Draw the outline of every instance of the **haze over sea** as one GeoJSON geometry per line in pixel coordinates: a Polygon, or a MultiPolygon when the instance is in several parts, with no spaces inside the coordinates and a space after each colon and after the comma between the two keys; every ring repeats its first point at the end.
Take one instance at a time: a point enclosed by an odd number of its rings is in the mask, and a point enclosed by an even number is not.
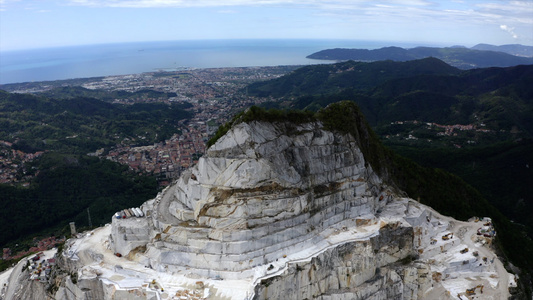
{"type": "Polygon", "coordinates": [[[191,40],[185,41],[148,42],[77,46],[0,52],[0,84],[36,81],[46,81],[66,79],[131,74],[164,70],[177,70],[185,68],[208,68],[262,66],[295,65],[305,65],[332,62],[307,59],[306,56],[321,50],[333,48],[357,48],[374,49],[387,46],[413,47],[418,45],[406,43],[402,44],[386,42],[345,40],[191,40]]]}

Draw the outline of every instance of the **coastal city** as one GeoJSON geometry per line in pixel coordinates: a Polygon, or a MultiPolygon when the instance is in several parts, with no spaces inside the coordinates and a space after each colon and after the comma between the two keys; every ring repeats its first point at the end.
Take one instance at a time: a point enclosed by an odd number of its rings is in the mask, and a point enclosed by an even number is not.
{"type": "MultiPolygon", "coordinates": [[[[254,82],[277,78],[294,70],[298,66],[278,66],[274,67],[254,67],[193,69],[187,68],[146,73],[44,82],[33,82],[3,85],[0,88],[10,92],[36,94],[63,87],[77,86],[90,90],[137,92],[149,90],[161,92],[161,97],[124,97],[111,100],[113,104],[128,105],[136,103],[178,103],[187,104],[192,117],[178,121],[176,133],[169,139],[149,145],[132,145],[131,141],[125,140],[108,149],[102,148],[88,155],[100,157],[126,165],[135,172],[156,177],[161,188],[166,186],[179,176],[182,171],[194,165],[206,150],[206,142],[216,131],[219,125],[224,124],[232,116],[248,107],[270,101],[276,101],[280,99],[255,97],[247,94],[246,86],[254,82]]],[[[40,171],[27,169],[27,164],[44,153],[43,152],[27,153],[11,148],[12,142],[0,141],[0,183],[28,186],[30,181],[40,171]]],[[[392,122],[391,126],[422,126],[434,137],[457,137],[458,133],[466,136],[473,132],[480,134],[491,134],[490,130],[484,128],[484,124],[478,125],[467,124],[445,125],[434,123],[426,123],[413,120],[392,122]]],[[[397,139],[414,142],[420,138],[412,131],[405,135],[382,135],[385,140],[397,139]]],[[[474,144],[474,139],[466,138],[464,144],[474,144]]],[[[456,148],[462,148],[461,142],[451,144],[456,148]]],[[[426,139],[430,144],[434,139],[426,139]]]]}
{"type": "MultiPolygon", "coordinates": [[[[211,135],[234,114],[252,105],[262,103],[273,99],[252,97],[246,94],[246,85],[256,81],[277,78],[295,69],[297,66],[280,66],[278,67],[220,68],[214,69],[188,69],[82,79],[67,80],[48,82],[36,82],[5,85],[0,88],[15,93],[39,93],[66,86],[79,86],[91,90],[118,91],[136,92],[142,90],[152,90],[160,92],[174,93],[176,97],[148,97],[131,99],[125,98],[115,99],[111,102],[116,104],[129,105],[136,103],[187,103],[191,105],[187,110],[192,113],[192,118],[178,121],[178,131],[170,139],[150,145],[132,146],[126,140],[109,149],[101,149],[89,154],[127,165],[133,170],[143,174],[156,176],[160,185],[165,186],[180,175],[182,170],[189,168],[202,156],[206,148],[206,142],[211,135]]],[[[30,180],[39,172],[28,172],[26,165],[44,152],[26,153],[11,148],[12,142],[0,141],[0,183],[28,186],[30,180]]]]}
{"type": "MultiPolygon", "coordinates": [[[[151,145],[133,146],[126,140],[108,149],[103,148],[87,154],[127,165],[135,172],[155,177],[161,187],[167,186],[185,170],[198,161],[205,151],[208,138],[216,131],[219,125],[224,123],[234,114],[250,106],[268,100],[246,96],[245,86],[255,81],[276,78],[294,69],[294,67],[268,67],[201,69],[189,69],[170,72],[159,72],[46,82],[33,82],[0,86],[0,88],[10,92],[35,94],[66,86],[79,86],[92,90],[119,91],[133,92],[146,89],[164,92],[175,93],[176,97],[117,99],[111,101],[118,105],[130,105],[136,103],[190,103],[188,110],[193,117],[178,121],[178,131],[169,139],[151,145]]],[[[43,155],[43,151],[28,153],[13,148],[13,142],[0,140],[0,184],[15,185],[28,188],[32,179],[39,174],[39,170],[32,170],[31,162],[43,155]]],[[[65,240],[46,237],[42,240],[36,240],[32,248],[12,254],[10,248],[3,248],[3,260],[17,259],[29,254],[50,249],[65,240]]]]}

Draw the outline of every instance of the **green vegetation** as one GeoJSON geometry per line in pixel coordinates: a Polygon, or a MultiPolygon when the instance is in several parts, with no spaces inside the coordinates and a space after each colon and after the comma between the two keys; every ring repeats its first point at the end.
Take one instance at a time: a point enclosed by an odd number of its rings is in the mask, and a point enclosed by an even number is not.
{"type": "Polygon", "coordinates": [[[463,71],[453,68],[434,58],[428,58],[423,60],[404,62],[395,62],[389,61],[366,63],[350,61],[331,65],[311,66],[302,68],[274,80],[254,83],[248,87],[248,93],[253,96],[282,98],[278,103],[268,103],[269,108],[286,108],[316,111],[332,103],[344,100],[351,100],[357,103],[370,124],[378,130],[382,126],[387,126],[392,122],[413,120],[446,124],[473,124],[497,131],[503,130],[518,133],[506,138],[533,137],[533,85],[533,66],[520,66],[505,68],[494,68],[463,71]]]}
{"type": "Polygon", "coordinates": [[[387,143],[396,153],[409,158],[421,165],[444,169],[457,175],[473,186],[502,213],[511,219],[526,226],[529,236],[533,236],[533,219],[530,214],[533,210],[533,201],[529,201],[533,194],[533,185],[530,184],[533,172],[531,163],[533,159],[533,140],[524,139],[519,141],[500,143],[488,146],[473,147],[466,149],[449,149],[437,147],[429,148],[407,146],[401,143],[387,143]]]}
{"type": "Polygon", "coordinates": [[[177,97],[176,93],[170,93],[157,91],[148,89],[144,89],[133,92],[121,91],[110,91],[98,89],[87,89],[80,86],[65,86],[61,87],[57,87],[47,91],[39,93],[38,95],[50,98],[59,99],[88,98],[94,98],[102,101],[109,102],[117,99],[134,101],[150,99],[166,100],[172,97],[177,97]]]}
{"type": "Polygon", "coordinates": [[[277,79],[254,83],[248,86],[248,94],[261,97],[270,96],[278,98],[283,97],[296,97],[306,95],[322,95],[336,93],[346,89],[367,90],[393,79],[422,75],[449,75],[459,74],[460,70],[452,67],[439,60],[431,58],[421,60],[408,62],[381,61],[372,63],[355,62],[351,61],[329,65],[316,65],[303,67],[277,79]]]}
{"type": "Polygon", "coordinates": [[[58,226],[63,227],[73,220],[79,228],[88,226],[88,219],[86,209],[90,209],[91,219],[94,226],[100,226],[110,221],[113,213],[126,207],[138,206],[148,199],[153,198],[157,192],[158,188],[155,178],[137,175],[128,171],[128,167],[106,160],[79,155],[67,155],[50,152],[34,163],[40,172],[29,188],[22,188],[4,185],[0,185],[3,208],[0,212],[0,245],[13,244],[17,238],[37,234],[45,234],[41,230],[48,227],[49,235],[56,231],[58,226]]]}
{"type": "Polygon", "coordinates": [[[52,99],[26,94],[13,94],[0,91],[0,139],[14,143],[14,148],[27,152],[33,152],[41,150],[52,150],[67,153],[87,153],[103,147],[107,147],[122,143],[141,145],[151,144],[168,138],[177,131],[177,121],[189,117],[189,113],[184,110],[187,106],[177,104],[169,105],[159,103],[124,105],[118,105],[91,98],[52,99]]]}
{"type": "Polygon", "coordinates": [[[245,122],[257,121],[276,122],[280,122],[289,121],[296,124],[308,122],[314,120],[314,113],[310,111],[281,110],[277,109],[273,109],[267,110],[263,108],[255,106],[253,106],[245,111],[237,114],[229,121],[219,127],[215,134],[207,143],[207,148],[214,144],[215,144],[217,140],[226,134],[228,130],[232,128],[234,125],[245,122]]]}
{"type": "MultiPolygon", "coordinates": [[[[123,208],[137,206],[156,195],[158,188],[155,178],[136,175],[125,166],[85,155],[90,152],[117,144],[140,145],[152,144],[169,138],[178,131],[178,121],[190,116],[184,104],[141,103],[130,105],[120,105],[85,97],[70,97],[78,92],[89,96],[101,96],[102,91],[80,90],[73,88],[52,90],[61,99],[25,94],[17,94],[0,91],[0,140],[13,143],[12,149],[29,153],[45,151],[42,157],[24,165],[24,172],[35,176],[27,187],[0,185],[3,207],[0,217],[0,245],[10,247],[14,253],[33,246],[32,237],[65,234],[64,227],[73,220],[80,229],[88,228],[87,208],[90,210],[93,226],[99,226],[109,222],[113,213],[123,208]]],[[[153,91],[141,91],[136,94],[141,97],[162,96],[153,91]]]]}

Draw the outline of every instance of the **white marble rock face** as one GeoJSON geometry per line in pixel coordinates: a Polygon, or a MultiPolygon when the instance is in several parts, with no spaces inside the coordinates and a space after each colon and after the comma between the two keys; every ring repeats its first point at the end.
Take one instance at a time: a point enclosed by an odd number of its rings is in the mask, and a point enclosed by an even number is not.
{"type": "MultiPolygon", "coordinates": [[[[144,241],[151,254],[150,260],[153,267],[174,270],[190,268],[205,276],[215,274],[224,278],[237,278],[249,276],[253,267],[275,260],[289,253],[311,246],[321,239],[321,233],[330,227],[365,214],[373,214],[386,203],[377,198],[386,193],[384,186],[373,172],[365,166],[363,156],[352,136],[325,131],[320,123],[309,123],[301,125],[282,123],[251,122],[238,124],[212,146],[193,168],[185,172],[150,205],[144,205],[143,209],[149,215],[150,235],[137,236],[131,228],[131,238],[114,229],[112,236],[114,251],[125,255],[144,241]],[[130,245],[130,240],[134,240],[136,245],[130,245]]],[[[118,220],[113,227],[121,226],[122,220],[118,220]]]]}

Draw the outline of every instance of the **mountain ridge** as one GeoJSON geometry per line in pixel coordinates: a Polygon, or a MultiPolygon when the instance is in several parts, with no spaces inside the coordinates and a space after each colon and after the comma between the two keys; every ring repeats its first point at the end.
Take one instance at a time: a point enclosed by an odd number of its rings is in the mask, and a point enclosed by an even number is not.
{"type": "Polygon", "coordinates": [[[336,92],[346,88],[352,88],[361,90],[368,89],[392,79],[416,76],[417,75],[453,75],[460,74],[461,70],[451,66],[436,58],[429,57],[424,59],[402,62],[396,62],[391,60],[372,62],[372,63],[349,61],[328,65],[316,65],[303,67],[279,78],[267,81],[253,83],[248,86],[248,93],[253,96],[263,96],[267,95],[276,97],[295,96],[307,94],[329,93],[336,92]]]}
{"type": "Polygon", "coordinates": [[[344,60],[367,61],[365,62],[382,60],[405,61],[415,60],[430,57],[434,57],[440,59],[453,66],[462,69],[467,69],[493,67],[505,67],[524,64],[533,64],[533,57],[517,56],[500,51],[503,48],[487,48],[490,49],[498,49],[499,51],[487,50],[480,50],[488,47],[481,46],[474,48],[449,47],[445,48],[429,47],[403,48],[391,46],[373,50],[363,49],[351,49],[339,48],[322,50],[306,56],[311,59],[330,60],[344,61],[344,60]]]}
{"type": "Polygon", "coordinates": [[[498,51],[503,52],[517,56],[529,57],[533,57],[533,46],[529,46],[518,44],[510,44],[495,46],[497,45],[486,44],[480,43],[470,48],[472,49],[479,50],[498,51]]]}
{"type": "Polygon", "coordinates": [[[529,84],[533,79],[533,65],[524,65],[502,68],[497,67],[468,70],[461,70],[454,68],[435,58],[403,62],[383,61],[370,63],[349,61],[328,65],[304,67],[277,79],[252,84],[247,87],[248,93],[253,96],[282,98],[276,103],[268,103],[273,107],[317,110],[331,103],[343,100],[351,100],[356,101],[371,126],[390,124],[391,122],[413,120],[446,124],[485,124],[487,129],[512,131],[513,125],[520,129],[520,137],[527,138],[533,136],[533,125],[529,116],[533,106],[533,87],[529,84]],[[431,110],[411,109],[416,106],[425,107],[431,110]]]}

